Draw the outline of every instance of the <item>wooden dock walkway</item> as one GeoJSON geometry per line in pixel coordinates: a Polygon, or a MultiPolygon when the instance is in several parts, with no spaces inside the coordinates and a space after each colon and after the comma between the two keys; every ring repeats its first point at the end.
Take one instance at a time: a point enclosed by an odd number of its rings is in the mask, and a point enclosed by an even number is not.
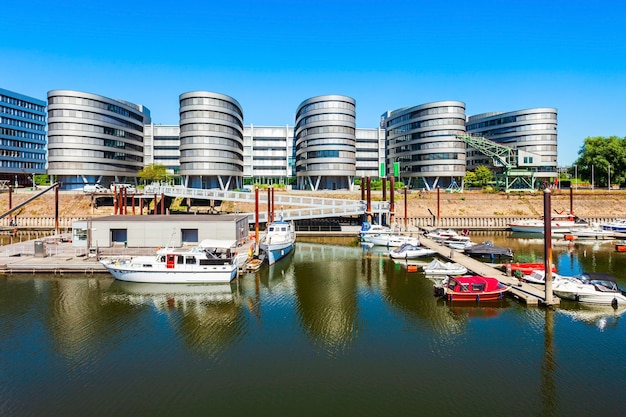
{"type": "MultiPolygon", "coordinates": [[[[421,234],[419,239],[422,246],[437,252],[439,256],[449,261],[457,263],[464,266],[470,271],[477,275],[497,278],[502,283],[509,286],[508,293],[518,300],[528,305],[546,304],[545,293],[544,287],[527,283],[520,282],[517,278],[509,276],[503,271],[491,265],[470,257],[460,252],[425,237],[421,234]]],[[[552,305],[559,305],[559,298],[554,295],[552,305]]]]}

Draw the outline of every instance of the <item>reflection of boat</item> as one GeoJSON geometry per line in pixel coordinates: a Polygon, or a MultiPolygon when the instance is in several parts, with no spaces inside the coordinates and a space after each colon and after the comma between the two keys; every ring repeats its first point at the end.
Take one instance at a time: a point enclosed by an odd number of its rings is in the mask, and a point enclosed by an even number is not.
{"type": "Polygon", "coordinates": [[[417,246],[410,243],[406,243],[399,247],[390,251],[389,254],[390,257],[396,259],[413,259],[421,257],[429,256],[435,254],[435,251],[417,246]]]}
{"type": "MultiPolygon", "coordinates": [[[[584,220],[572,214],[560,214],[551,216],[551,227],[552,233],[560,234],[569,232],[575,229],[588,226],[588,223],[584,220]]],[[[544,219],[543,218],[537,219],[521,220],[508,224],[512,231],[516,232],[539,233],[544,233],[544,219]]]]}
{"type": "Polygon", "coordinates": [[[491,277],[473,276],[462,276],[458,277],[452,277],[445,279],[440,286],[434,286],[435,295],[446,299],[449,301],[474,301],[472,302],[501,300],[508,289],[508,287],[501,283],[495,278],[491,277]]]}
{"type": "Polygon", "coordinates": [[[394,247],[399,247],[404,244],[409,243],[415,246],[420,246],[419,238],[407,236],[396,234],[381,234],[377,235],[370,236],[370,242],[377,246],[394,247]]]}
{"type": "Polygon", "coordinates": [[[235,241],[215,240],[206,239],[202,241],[198,246],[191,249],[173,248],[166,248],[158,250],[155,256],[141,256],[133,257],[128,260],[105,259],[100,261],[116,279],[123,281],[149,283],[210,283],[229,282],[237,276],[238,268],[237,255],[232,251],[235,246],[235,241]]]}
{"type": "Polygon", "coordinates": [[[467,273],[467,268],[457,263],[449,262],[444,263],[438,259],[434,259],[433,261],[423,267],[423,270],[426,275],[461,275],[467,273]]]}
{"type": "Polygon", "coordinates": [[[619,318],[626,310],[626,306],[615,308],[611,306],[583,304],[577,303],[571,307],[567,307],[564,302],[560,304],[558,312],[569,316],[578,321],[580,321],[594,325],[601,330],[616,326],[619,318]]]}
{"type": "Polygon", "coordinates": [[[494,259],[513,259],[513,254],[512,249],[498,246],[494,246],[492,243],[486,242],[487,243],[478,244],[468,247],[464,249],[464,253],[471,257],[477,258],[494,259]]]}
{"type": "Polygon", "coordinates": [[[212,284],[165,284],[143,283],[119,281],[114,281],[107,290],[106,295],[108,300],[113,300],[122,301],[133,304],[144,304],[148,303],[153,304],[173,307],[176,303],[193,301],[198,302],[228,302],[232,301],[234,297],[232,288],[230,283],[212,284]]]}
{"type": "Polygon", "coordinates": [[[291,252],[295,248],[296,235],[293,222],[290,222],[279,220],[270,223],[264,236],[260,243],[260,249],[265,252],[269,265],[273,264],[291,252]]]}
{"type": "Polygon", "coordinates": [[[363,242],[370,242],[370,237],[381,234],[389,234],[394,233],[392,229],[388,227],[376,224],[373,224],[369,222],[363,222],[359,234],[360,240],[363,242]]]}
{"type": "MultiPolygon", "coordinates": [[[[524,275],[530,275],[533,271],[538,270],[542,271],[545,270],[545,263],[521,263],[507,263],[502,265],[503,269],[508,271],[510,267],[510,271],[514,274],[518,271],[524,275]]],[[[552,272],[556,272],[556,268],[554,264],[552,266],[552,272]]]]}

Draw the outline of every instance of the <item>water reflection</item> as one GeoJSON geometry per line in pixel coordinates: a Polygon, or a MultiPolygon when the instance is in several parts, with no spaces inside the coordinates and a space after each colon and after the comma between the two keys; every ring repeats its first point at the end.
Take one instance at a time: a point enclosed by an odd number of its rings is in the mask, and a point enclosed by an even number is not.
{"type": "Polygon", "coordinates": [[[178,337],[191,349],[216,359],[224,352],[233,347],[245,332],[246,321],[241,310],[236,284],[157,284],[114,281],[103,294],[102,299],[105,305],[121,305],[139,308],[147,306],[165,316],[168,324],[178,337]]]}
{"type": "Polygon", "coordinates": [[[621,317],[626,311],[626,306],[622,306],[615,308],[611,306],[597,305],[592,305],[572,302],[562,301],[558,313],[569,317],[575,320],[595,327],[600,331],[614,330],[617,326],[621,317]]]}

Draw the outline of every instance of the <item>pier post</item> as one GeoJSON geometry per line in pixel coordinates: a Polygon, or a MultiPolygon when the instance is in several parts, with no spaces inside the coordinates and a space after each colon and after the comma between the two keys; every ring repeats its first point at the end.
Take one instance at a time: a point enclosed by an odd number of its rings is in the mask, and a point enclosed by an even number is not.
{"type": "Polygon", "coordinates": [[[258,256],[259,252],[259,188],[255,186],[254,192],[255,190],[255,255],[258,256]]]}
{"type": "Polygon", "coordinates": [[[441,187],[437,186],[437,216],[436,223],[437,227],[440,227],[440,188],[441,187]]]}
{"type": "Polygon", "coordinates": [[[395,195],[395,177],[391,176],[389,179],[390,183],[390,217],[389,224],[392,226],[395,220],[395,203],[394,199],[395,195]]]}
{"type": "Polygon", "coordinates": [[[551,215],[551,194],[550,189],[546,188],[544,191],[544,245],[545,281],[545,301],[547,305],[553,305],[552,280],[552,238],[551,215]]]}
{"type": "Polygon", "coordinates": [[[408,212],[407,193],[408,188],[406,185],[404,188],[404,225],[405,231],[408,231],[408,212]]]}
{"type": "Polygon", "coordinates": [[[570,214],[574,215],[573,202],[573,190],[571,186],[570,187],[569,199],[570,201],[570,214]]]}
{"type": "Polygon", "coordinates": [[[55,187],[55,207],[54,211],[55,215],[55,235],[59,235],[59,186],[55,187]]]}
{"type": "Polygon", "coordinates": [[[367,176],[367,204],[366,208],[367,214],[367,221],[371,223],[372,221],[371,199],[371,177],[367,176]]]}
{"type": "MultiPolygon", "coordinates": [[[[382,201],[385,202],[387,201],[387,181],[385,177],[383,177],[382,180],[382,201]]],[[[384,213],[380,213],[381,219],[380,224],[382,225],[387,224],[387,215],[384,213]]]]}

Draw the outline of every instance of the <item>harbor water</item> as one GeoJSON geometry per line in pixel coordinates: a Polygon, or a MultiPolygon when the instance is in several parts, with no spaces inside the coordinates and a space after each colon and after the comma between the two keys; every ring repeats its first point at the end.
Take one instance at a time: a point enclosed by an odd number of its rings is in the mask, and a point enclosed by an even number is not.
{"type": "MultiPolygon", "coordinates": [[[[492,304],[448,303],[433,297],[433,284],[420,272],[410,272],[404,264],[391,261],[383,249],[325,243],[297,243],[295,252],[272,266],[242,275],[229,285],[159,285],[122,283],[105,274],[90,276],[3,275],[0,279],[0,415],[5,416],[324,416],[622,416],[626,407],[626,335],[625,308],[588,307],[565,301],[556,309],[526,306],[508,298],[492,304]]],[[[611,242],[576,243],[554,242],[554,259],[559,274],[568,275],[590,270],[615,274],[621,287],[626,288],[626,253],[616,253],[611,242]]],[[[502,233],[477,235],[474,241],[490,240],[513,249],[519,261],[530,262],[544,259],[541,239],[502,233]]]]}

